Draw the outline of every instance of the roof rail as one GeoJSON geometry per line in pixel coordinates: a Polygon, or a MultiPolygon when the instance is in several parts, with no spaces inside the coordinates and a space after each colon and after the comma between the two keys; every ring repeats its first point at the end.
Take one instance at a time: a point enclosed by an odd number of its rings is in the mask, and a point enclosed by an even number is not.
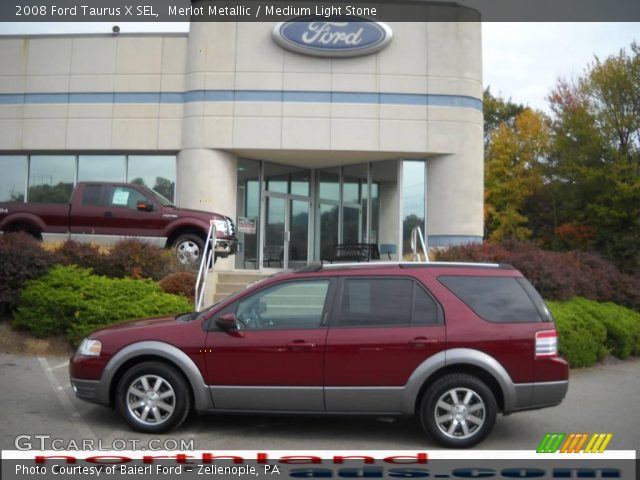
{"type": "Polygon", "coordinates": [[[315,263],[296,271],[295,273],[310,273],[325,270],[356,268],[366,268],[387,267],[396,266],[402,268],[428,268],[449,267],[478,268],[488,268],[513,269],[513,265],[502,263],[486,263],[464,262],[418,262],[396,261],[374,261],[370,262],[351,262],[327,264],[315,263]]]}

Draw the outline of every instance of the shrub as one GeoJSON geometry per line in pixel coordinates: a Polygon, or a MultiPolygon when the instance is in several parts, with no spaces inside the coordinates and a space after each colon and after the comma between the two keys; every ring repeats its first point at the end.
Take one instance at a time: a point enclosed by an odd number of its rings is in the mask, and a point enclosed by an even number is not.
{"type": "Polygon", "coordinates": [[[135,279],[150,278],[157,281],[164,277],[174,269],[175,261],[175,257],[172,252],[140,240],[131,239],[121,241],[115,244],[105,259],[104,265],[100,268],[95,270],[96,273],[116,278],[130,277],[135,279]]]}
{"type": "Polygon", "coordinates": [[[63,332],[72,344],[76,344],[90,332],[104,326],[121,321],[191,311],[193,306],[183,297],[164,293],[157,284],[149,280],[112,279],[92,274],[90,270],[72,266],[54,266],[44,277],[28,282],[20,297],[13,324],[16,328],[24,328],[39,338],[63,332]]]}
{"type": "Polygon", "coordinates": [[[38,242],[30,235],[18,232],[0,235],[0,314],[7,314],[14,309],[20,293],[26,282],[44,275],[47,271],[57,260],[57,256],[50,252],[43,250],[38,242]]]}
{"type": "Polygon", "coordinates": [[[177,295],[182,295],[188,298],[192,301],[194,300],[195,292],[196,276],[194,272],[189,271],[172,273],[164,277],[159,283],[160,286],[165,292],[177,295]]]}
{"type": "Polygon", "coordinates": [[[548,302],[549,307],[554,315],[559,336],[559,352],[569,363],[572,368],[587,367],[604,358],[607,352],[605,345],[606,337],[606,330],[604,326],[590,315],[585,315],[581,308],[574,302],[548,302]]]}
{"type": "Polygon", "coordinates": [[[571,301],[586,315],[590,315],[602,324],[606,329],[607,333],[606,346],[613,355],[619,358],[626,358],[631,355],[640,355],[640,314],[624,307],[609,302],[605,303],[598,303],[581,298],[577,298],[571,301]]]}
{"type": "Polygon", "coordinates": [[[522,272],[546,299],[555,300],[566,300],[578,296],[601,302],[610,301],[640,311],[640,277],[623,274],[612,264],[594,252],[556,252],[544,250],[530,242],[505,242],[501,244],[471,244],[453,247],[436,252],[436,259],[443,261],[463,261],[509,263],[522,272]]]}
{"type": "Polygon", "coordinates": [[[84,268],[90,268],[96,272],[102,271],[105,267],[105,255],[102,254],[99,247],[89,243],[79,242],[72,240],[67,240],[56,248],[56,252],[60,258],[60,262],[64,265],[75,265],[84,268]]]}

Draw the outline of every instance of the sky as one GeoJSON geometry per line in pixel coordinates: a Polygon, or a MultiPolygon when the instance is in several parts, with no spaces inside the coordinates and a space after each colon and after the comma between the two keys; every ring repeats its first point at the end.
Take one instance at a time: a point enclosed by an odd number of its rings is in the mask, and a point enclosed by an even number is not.
{"type": "MultiPolygon", "coordinates": [[[[580,75],[596,55],[601,58],[617,53],[622,48],[628,48],[633,40],[640,42],[640,23],[486,23],[482,23],[483,47],[484,85],[491,87],[492,93],[535,108],[548,111],[546,97],[559,77],[570,78],[580,75]]],[[[121,23],[121,34],[136,31],[155,32],[159,31],[180,32],[188,31],[188,23],[163,23],[159,24],[121,23]]],[[[112,25],[108,23],[83,24],[61,23],[46,25],[49,32],[71,33],[75,31],[110,33],[112,25]]],[[[0,34],[23,33],[29,29],[42,32],[43,24],[0,23],[0,34]]]]}
{"type": "Polygon", "coordinates": [[[484,86],[490,86],[493,93],[534,108],[548,111],[547,103],[545,99],[559,78],[574,78],[583,73],[585,69],[597,56],[602,59],[617,53],[623,47],[629,52],[629,47],[635,39],[640,44],[640,23],[482,23],[484,86]]]}

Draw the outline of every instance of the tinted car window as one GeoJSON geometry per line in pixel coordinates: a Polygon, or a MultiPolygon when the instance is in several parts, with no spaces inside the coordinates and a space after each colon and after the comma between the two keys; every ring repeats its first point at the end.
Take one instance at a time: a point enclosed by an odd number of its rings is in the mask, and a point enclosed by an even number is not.
{"type": "Polygon", "coordinates": [[[541,316],[531,299],[519,283],[517,278],[509,277],[444,276],[440,276],[439,280],[478,315],[485,320],[492,322],[506,323],[517,322],[541,322],[541,316]]]}
{"type": "Polygon", "coordinates": [[[342,297],[339,316],[339,325],[344,326],[386,326],[438,323],[440,318],[436,302],[420,287],[412,279],[386,278],[349,278],[344,280],[342,297]]]}
{"type": "Polygon", "coordinates": [[[441,322],[441,318],[438,305],[434,299],[421,287],[416,283],[414,282],[413,323],[418,324],[436,324],[441,322]]]}
{"type": "Polygon", "coordinates": [[[239,302],[236,311],[237,318],[244,323],[247,329],[283,329],[316,328],[321,325],[324,306],[330,282],[329,280],[289,282],[263,290],[239,302]]]}
{"type": "Polygon", "coordinates": [[[101,201],[102,185],[86,185],[83,193],[81,202],[83,206],[101,206],[101,201]]]}

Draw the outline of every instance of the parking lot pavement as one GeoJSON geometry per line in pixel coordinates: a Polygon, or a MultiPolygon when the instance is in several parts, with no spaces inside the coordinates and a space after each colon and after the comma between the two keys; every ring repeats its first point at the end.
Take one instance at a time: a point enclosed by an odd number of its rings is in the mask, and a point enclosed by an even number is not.
{"type": "MultiPolygon", "coordinates": [[[[56,446],[66,447],[68,441],[94,440],[94,447],[100,439],[102,448],[131,448],[136,440],[136,447],[182,449],[179,441],[193,442],[192,448],[197,450],[246,449],[250,450],[279,449],[385,449],[425,450],[439,448],[422,431],[414,418],[399,419],[359,417],[312,417],[225,415],[192,416],[180,429],[167,435],[146,435],[131,431],[114,410],[77,400],[69,384],[66,359],[55,357],[34,357],[0,354],[0,395],[2,410],[0,425],[0,449],[15,449],[15,438],[20,435],[50,435],[51,439],[62,439],[56,446]]],[[[571,372],[569,394],[562,404],[554,408],[520,413],[505,417],[499,416],[494,431],[477,449],[535,449],[546,432],[610,432],[614,434],[608,449],[634,450],[640,446],[640,359],[633,359],[571,372]]],[[[30,440],[37,449],[40,441],[32,436],[30,440]]]]}

